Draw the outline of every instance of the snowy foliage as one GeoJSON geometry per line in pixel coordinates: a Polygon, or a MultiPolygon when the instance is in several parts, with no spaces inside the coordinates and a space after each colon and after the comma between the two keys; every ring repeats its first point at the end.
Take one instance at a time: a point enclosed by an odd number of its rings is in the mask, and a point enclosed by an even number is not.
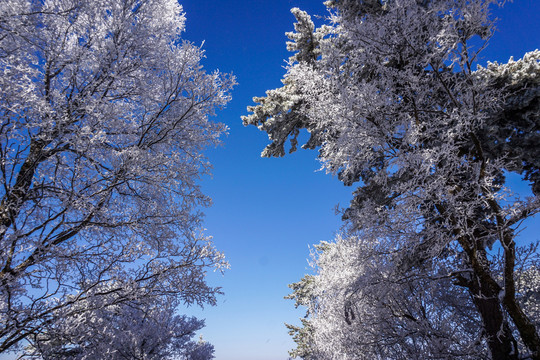
{"type": "Polygon", "coordinates": [[[41,334],[31,339],[31,345],[27,349],[24,359],[90,360],[100,360],[106,358],[112,360],[131,360],[135,359],[154,360],[208,360],[213,359],[213,346],[201,339],[197,341],[192,340],[196,332],[204,326],[204,322],[193,317],[179,316],[174,314],[175,309],[167,303],[161,303],[149,305],[138,301],[113,305],[90,312],[86,311],[71,317],[57,320],[41,334]]]}
{"type": "Polygon", "coordinates": [[[226,127],[208,119],[229,101],[234,78],[217,72],[207,73],[199,63],[205,54],[200,48],[180,38],[185,19],[177,0],[2,0],[0,4],[0,220],[0,351],[15,350],[25,338],[38,334],[55,319],[66,318],[113,304],[150,297],[173,296],[186,303],[214,303],[217,290],[205,283],[205,271],[226,266],[222,254],[214,249],[209,237],[201,234],[200,209],[211,201],[199,190],[198,181],[210,168],[202,153],[204,148],[218,143],[226,127]]]}
{"type": "MultiPolygon", "coordinates": [[[[332,243],[324,242],[316,246],[312,256],[313,275],[306,275],[300,282],[290,285],[293,292],[288,298],[295,300],[297,305],[306,307],[308,316],[302,320],[302,327],[287,325],[298,346],[291,354],[306,359],[405,359],[425,358],[434,359],[489,359],[487,345],[482,336],[481,320],[468,293],[463,288],[452,286],[453,276],[437,277],[437,270],[424,268],[424,273],[408,273],[406,278],[393,263],[394,253],[387,251],[376,242],[355,236],[339,236],[332,243]]],[[[517,256],[520,268],[517,272],[516,291],[519,303],[537,324],[540,319],[538,311],[540,279],[540,255],[537,250],[538,243],[517,249],[517,256]]],[[[501,276],[503,260],[494,258],[494,272],[497,277],[501,276]]]]}
{"type": "MultiPolygon", "coordinates": [[[[359,293],[351,298],[351,306],[372,307],[384,318],[385,296],[372,295],[383,289],[406,305],[411,301],[412,317],[421,309],[420,304],[450,297],[455,305],[468,296],[472,303],[466,314],[479,330],[460,339],[448,332],[447,323],[459,324],[461,319],[450,305],[435,304],[426,320],[444,342],[414,347],[430,337],[417,329],[417,340],[398,333],[389,333],[402,349],[393,353],[378,353],[383,358],[420,358],[466,356],[467,352],[481,354],[480,344],[485,342],[493,359],[540,358],[540,338],[534,315],[519,302],[516,281],[523,269],[516,258],[516,232],[520,223],[540,211],[540,119],[540,51],[528,52],[522,59],[505,64],[489,63],[486,68],[476,66],[478,57],[494,30],[490,10],[498,0],[339,0],[326,2],[331,14],[328,25],[316,30],[307,13],[292,9],[297,19],[296,33],[288,35],[297,45],[287,47],[298,52],[291,59],[281,88],[269,91],[266,97],[253,99],[260,104],[247,108],[253,114],[243,117],[244,125],[254,125],[268,133],[271,142],[263,152],[263,156],[284,156],[288,138],[296,151],[299,132],[305,128],[311,135],[303,148],[318,148],[323,167],[347,185],[357,184],[352,201],[343,214],[352,236],[363,241],[352,241],[352,252],[365,253],[364,245],[373,250],[371,257],[345,260],[325,254],[317,265],[329,267],[327,260],[340,267],[339,275],[347,273],[340,261],[349,264],[358,281],[364,276],[380,279],[387,273],[389,280],[365,296],[359,293]],[[516,172],[530,182],[534,197],[523,199],[506,186],[506,174],[516,172]],[[503,249],[502,266],[497,265],[496,247],[503,249]],[[373,261],[378,265],[370,269],[366,261],[373,261]],[[411,292],[411,288],[425,290],[422,294],[411,292]]],[[[355,327],[356,335],[347,336],[347,304],[332,309],[336,315],[318,323],[319,312],[311,313],[310,325],[315,336],[325,325],[335,327],[325,332],[330,338],[313,338],[317,349],[343,340],[349,352],[338,358],[356,358],[368,348],[353,339],[369,339],[368,329],[355,327]]],[[[330,293],[335,285],[347,294],[344,279],[328,278],[319,285],[330,293]]],[[[387,321],[367,318],[369,324],[387,321]]],[[[403,322],[403,330],[412,324],[403,322]]]]}
{"type": "MultiPolygon", "coordinates": [[[[310,346],[310,355],[302,357],[309,359],[414,359],[419,357],[433,359],[487,359],[485,344],[482,340],[479,319],[473,310],[473,305],[465,290],[450,287],[450,278],[433,280],[424,276],[399,277],[392,261],[392,256],[373,246],[373,242],[353,236],[347,237],[338,236],[334,243],[323,243],[317,246],[312,265],[316,273],[293,285],[294,293],[290,296],[308,309],[309,332],[299,338],[301,344],[310,346]]],[[[293,354],[303,356],[299,347],[293,354]]]]}

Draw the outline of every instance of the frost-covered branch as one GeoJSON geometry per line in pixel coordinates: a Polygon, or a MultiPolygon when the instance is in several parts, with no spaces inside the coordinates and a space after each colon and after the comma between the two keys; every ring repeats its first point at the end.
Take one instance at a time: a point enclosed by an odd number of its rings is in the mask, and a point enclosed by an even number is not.
{"type": "MultiPolygon", "coordinates": [[[[326,1],[331,16],[318,39],[307,14],[295,9],[296,22],[294,37],[303,40],[288,48],[295,51],[283,80],[285,87],[268,92],[266,97],[253,99],[260,104],[248,108],[251,114],[243,118],[245,125],[251,124],[268,133],[271,142],[263,152],[263,156],[284,156],[286,140],[291,137],[291,151],[295,151],[298,134],[302,131],[310,132],[310,140],[302,147],[317,148],[323,167],[346,185],[357,187],[343,217],[353,235],[372,242],[375,249],[365,261],[385,264],[394,280],[383,279],[390,298],[353,297],[343,300],[342,316],[328,315],[337,322],[331,332],[308,347],[330,355],[333,337],[345,339],[343,332],[356,312],[355,307],[371,306],[390,318],[425,319],[421,297],[432,299],[433,294],[423,293],[410,305],[417,313],[393,305],[391,299],[410,300],[404,288],[395,288],[393,284],[407,284],[418,290],[438,277],[445,285],[430,285],[426,289],[447,293],[448,297],[469,293],[476,328],[483,337],[476,346],[472,334],[465,344],[444,334],[451,343],[444,346],[457,352],[445,356],[463,357],[469,350],[476,354],[489,351],[493,359],[517,359],[524,355],[540,360],[540,339],[535,319],[522,308],[515,280],[518,268],[516,235],[522,222],[538,213],[539,153],[540,56],[538,51],[527,52],[522,59],[504,64],[491,63],[473,70],[481,50],[485,48],[495,27],[490,8],[503,3],[496,0],[452,0],[434,1],[405,0],[373,1],[326,1]],[[508,172],[518,173],[530,183],[534,198],[530,199],[513,194],[506,180],[508,172]],[[504,250],[504,267],[496,269],[492,261],[495,247],[504,250]],[[456,274],[451,282],[446,274],[456,274]]],[[[367,344],[360,343],[350,334],[343,356],[357,359],[367,344]]],[[[419,347],[404,358],[430,358],[434,343],[424,338],[425,349],[419,347]]],[[[393,341],[400,346],[420,343],[401,332],[393,341]]],[[[309,321],[310,330],[325,327],[318,312],[309,321]]],[[[378,346],[379,358],[400,358],[399,351],[388,355],[378,346]]],[[[448,311],[442,306],[432,310],[434,318],[448,311]]],[[[355,270],[368,265],[357,263],[355,270]]],[[[379,274],[381,270],[366,268],[379,274]]]]}
{"type": "Polygon", "coordinates": [[[226,126],[208,120],[230,100],[230,91],[235,82],[231,75],[205,72],[201,64],[203,49],[181,39],[185,19],[180,5],[174,0],[126,0],[78,2],[69,0],[17,1],[0,2],[0,228],[0,352],[18,350],[24,340],[41,335],[46,327],[54,327],[58,318],[65,318],[68,325],[72,316],[106,308],[110,305],[168,296],[184,303],[213,304],[219,290],[208,286],[205,281],[206,270],[226,266],[222,254],[213,248],[210,238],[200,233],[201,223],[200,208],[209,205],[210,199],[200,191],[199,178],[209,171],[210,165],[202,154],[204,148],[218,144],[226,126]]]}

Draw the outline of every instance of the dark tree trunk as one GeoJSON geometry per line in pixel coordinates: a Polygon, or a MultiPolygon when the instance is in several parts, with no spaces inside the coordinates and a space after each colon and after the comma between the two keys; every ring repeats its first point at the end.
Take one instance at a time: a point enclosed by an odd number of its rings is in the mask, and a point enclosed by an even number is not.
{"type": "Polygon", "coordinates": [[[493,360],[518,360],[518,354],[517,343],[510,330],[508,323],[504,318],[500,302],[496,294],[490,294],[486,289],[482,289],[482,284],[475,284],[471,290],[473,301],[481,316],[486,338],[491,354],[493,360]],[[478,287],[477,290],[473,288],[478,287]]]}
{"type": "Polygon", "coordinates": [[[500,296],[501,287],[492,277],[489,270],[485,264],[489,264],[485,250],[468,248],[468,253],[469,257],[469,261],[474,272],[472,278],[467,282],[467,286],[472,297],[472,299],[481,316],[485,335],[491,354],[492,360],[516,360],[520,357],[516,341],[505,318],[502,300],[500,296]]]}

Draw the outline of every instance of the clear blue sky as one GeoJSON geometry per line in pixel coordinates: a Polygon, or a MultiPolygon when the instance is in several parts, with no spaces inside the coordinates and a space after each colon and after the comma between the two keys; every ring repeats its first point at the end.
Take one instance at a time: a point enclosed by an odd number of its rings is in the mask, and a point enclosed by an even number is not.
{"type": "MultiPolygon", "coordinates": [[[[206,319],[206,326],[202,331],[204,338],[215,345],[217,360],[285,360],[293,344],[283,323],[297,323],[303,312],[294,308],[292,301],[283,299],[289,292],[286,284],[297,281],[308,271],[309,245],[333,238],[341,223],[334,211],[336,204],[347,205],[352,190],[330,176],[318,171],[315,151],[301,151],[281,159],[262,159],[259,154],[267,143],[267,136],[253,127],[243,128],[240,117],[246,114],[246,106],[252,105],[252,97],[264,95],[265,90],[281,86],[280,80],[284,73],[284,60],[290,56],[285,47],[285,32],[293,29],[294,18],[288,10],[296,6],[314,15],[327,15],[321,0],[180,0],[188,17],[185,38],[199,44],[204,40],[207,58],[203,63],[208,70],[218,69],[236,74],[239,84],[233,93],[233,101],[216,119],[227,124],[231,131],[223,147],[208,152],[214,167],[214,177],[203,180],[203,190],[214,199],[214,206],[206,210],[205,226],[214,238],[217,247],[225,253],[232,267],[224,276],[211,274],[211,285],[222,287],[226,295],[219,297],[218,306],[201,309],[189,308],[185,312],[206,319]]],[[[517,60],[526,52],[540,47],[540,0],[516,0],[496,12],[499,19],[499,31],[484,54],[483,64],[487,60],[506,62],[512,54],[517,60]]],[[[537,221],[522,235],[530,240],[537,238],[540,228],[537,221]]],[[[0,360],[9,358],[0,354],[0,360]]]]}
{"type": "MultiPolygon", "coordinates": [[[[291,7],[298,7],[313,15],[327,15],[322,0],[220,0],[182,0],[187,19],[186,39],[199,43],[205,40],[206,57],[205,67],[235,73],[239,84],[233,93],[233,100],[225,111],[218,113],[218,120],[230,126],[230,135],[224,139],[226,145],[208,153],[214,166],[214,178],[203,181],[203,188],[214,200],[214,206],[206,211],[206,227],[213,236],[217,247],[225,252],[232,267],[224,276],[211,276],[212,284],[222,286],[226,294],[219,299],[218,306],[200,311],[187,310],[206,319],[207,326],[202,332],[205,338],[215,345],[217,360],[285,360],[293,344],[283,323],[296,323],[303,312],[295,309],[292,301],[282,299],[288,292],[287,284],[299,280],[308,270],[309,245],[331,239],[340,225],[339,217],[334,215],[335,205],[348,203],[352,189],[347,188],[330,176],[316,171],[319,167],[315,151],[301,151],[281,159],[260,158],[260,153],[267,143],[267,136],[253,127],[244,128],[239,117],[246,114],[246,106],[252,105],[252,97],[264,95],[265,90],[281,86],[280,80],[284,73],[284,60],[290,56],[285,47],[285,32],[293,29],[294,18],[289,11],[291,7]]],[[[499,30],[484,53],[483,63],[490,59],[505,63],[512,54],[517,60],[526,52],[540,47],[540,0],[516,0],[495,13],[500,19],[499,30]]],[[[524,237],[537,237],[540,226],[530,225],[524,237]]]]}
{"type": "Polygon", "coordinates": [[[350,190],[322,172],[317,172],[316,151],[303,151],[281,159],[262,159],[260,154],[267,142],[267,136],[254,127],[244,128],[239,116],[248,114],[245,107],[252,104],[252,97],[264,95],[265,90],[281,86],[280,80],[284,73],[285,60],[290,56],[285,47],[285,32],[293,29],[294,18],[290,13],[290,8],[299,7],[315,14],[326,14],[322,1],[309,0],[295,1],[230,1],[188,0],[182,2],[187,18],[186,39],[199,43],[204,40],[207,56],[205,68],[235,73],[239,84],[233,93],[233,100],[225,111],[219,113],[217,119],[231,127],[223,147],[208,152],[214,167],[214,178],[203,181],[203,190],[214,199],[214,206],[207,210],[205,226],[212,235],[218,248],[224,251],[231,265],[224,277],[218,276],[212,277],[212,284],[222,286],[225,293],[218,301],[218,306],[201,311],[187,311],[205,319],[207,326],[202,331],[205,338],[215,345],[217,360],[271,360],[288,359],[287,351],[293,347],[283,322],[295,323],[304,313],[295,310],[292,301],[282,299],[289,293],[287,284],[297,281],[307,271],[308,245],[331,239],[340,225],[339,217],[334,215],[334,207],[339,202],[345,205],[348,201],[350,190]]]}

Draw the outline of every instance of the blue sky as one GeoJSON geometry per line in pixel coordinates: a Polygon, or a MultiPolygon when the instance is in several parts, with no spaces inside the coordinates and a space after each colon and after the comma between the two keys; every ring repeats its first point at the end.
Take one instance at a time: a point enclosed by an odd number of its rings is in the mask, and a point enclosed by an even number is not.
{"type": "MultiPolygon", "coordinates": [[[[314,15],[327,15],[322,0],[181,0],[187,19],[185,38],[197,44],[204,42],[207,58],[203,63],[208,70],[218,69],[236,74],[239,84],[233,93],[233,100],[225,110],[218,113],[216,120],[226,123],[231,130],[222,147],[209,151],[208,155],[214,166],[213,177],[203,179],[203,190],[214,199],[214,205],[206,211],[205,227],[214,238],[216,246],[226,254],[231,266],[224,276],[212,273],[209,279],[212,285],[222,287],[226,294],[218,299],[218,306],[200,310],[193,307],[181,310],[207,320],[203,332],[204,338],[215,345],[217,360],[285,360],[288,356],[287,351],[294,346],[283,323],[297,323],[304,311],[294,309],[292,301],[283,299],[289,292],[287,284],[297,281],[308,271],[309,245],[333,238],[341,223],[333,210],[338,203],[345,206],[348,202],[352,188],[346,188],[334,178],[318,171],[315,151],[301,151],[280,159],[260,159],[260,153],[267,143],[267,136],[253,127],[244,128],[239,116],[248,114],[245,107],[252,104],[252,97],[264,95],[265,90],[281,86],[285,61],[290,55],[286,50],[284,33],[293,29],[294,18],[288,10],[296,6],[314,15]]],[[[505,63],[512,54],[517,60],[526,52],[539,47],[540,24],[540,0],[516,0],[495,13],[500,19],[497,33],[483,55],[482,64],[491,59],[505,63]]],[[[529,240],[537,239],[540,228],[537,219],[522,236],[529,240]]],[[[0,360],[9,358],[0,354],[0,360]]]]}
{"type": "MultiPolygon", "coordinates": [[[[266,90],[281,86],[285,61],[290,55],[286,50],[284,33],[293,29],[294,18],[289,11],[291,7],[298,7],[313,15],[327,15],[322,0],[253,0],[182,0],[188,23],[185,38],[198,44],[204,40],[207,58],[204,62],[205,68],[235,73],[239,84],[233,93],[233,99],[227,109],[219,113],[217,119],[231,127],[223,147],[208,152],[214,167],[214,178],[203,181],[203,190],[214,199],[214,206],[206,211],[205,226],[212,235],[218,248],[225,252],[232,268],[222,276],[210,276],[212,285],[222,286],[226,294],[218,300],[218,306],[201,311],[191,308],[186,311],[206,319],[206,327],[202,332],[205,338],[215,345],[217,360],[283,360],[288,358],[287,351],[294,346],[283,323],[297,323],[303,312],[294,308],[292,301],[283,299],[289,292],[286,284],[299,280],[308,270],[309,245],[333,238],[341,223],[333,210],[338,203],[344,206],[348,203],[352,188],[346,188],[334,178],[318,171],[315,151],[301,151],[280,159],[260,158],[260,153],[267,143],[267,136],[253,127],[243,127],[239,116],[248,114],[245,107],[252,104],[252,96],[262,96],[266,90]]],[[[483,54],[482,64],[488,60],[506,62],[510,56],[521,58],[524,53],[539,47],[540,0],[516,0],[495,12],[499,18],[498,31],[483,54]]],[[[522,236],[530,240],[537,239],[540,228],[536,220],[522,236]]]]}
{"type": "Polygon", "coordinates": [[[267,142],[267,136],[253,127],[244,128],[239,116],[248,114],[245,107],[252,104],[252,96],[262,96],[267,89],[281,86],[280,80],[284,73],[285,60],[290,56],[285,47],[285,31],[292,31],[294,19],[289,8],[298,7],[315,14],[326,14],[322,2],[312,0],[296,1],[217,1],[187,0],[182,2],[187,18],[185,38],[196,43],[205,42],[206,55],[205,68],[235,73],[239,84],[233,93],[233,100],[225,110],[219,113],[217,119],[230,127],[230,134],[224,141],[224,146],[208,152],[214,167],[214,176],[203,181],[203,190],[213,198],[214,204],[207,212],[205,226],[213,236],[217,247],[225,253],[232,267],[224,275],[211,276],[212,284],[224,287],[225,295],[218,300],[218,306],[200,311],[191,308],[186,311],[207,319],[207,327],[201,331],[205,338],[215,345],[217,360],[275,360],[288,358],[287,351],[293,347],[283,322],[296,323],[303,311],[295,311],[292,301],[282,299],[289,293],[287,284],[297,281],[307,271],[308,245],[331,239],[340,225],[339,217],[334,215],[334,208],[338,202],[347,204],[350,190],[322,172],[314,172],[319,168],[314,151],[303,151],[281,159],[262,159],[260,154],[267,142]]]}

